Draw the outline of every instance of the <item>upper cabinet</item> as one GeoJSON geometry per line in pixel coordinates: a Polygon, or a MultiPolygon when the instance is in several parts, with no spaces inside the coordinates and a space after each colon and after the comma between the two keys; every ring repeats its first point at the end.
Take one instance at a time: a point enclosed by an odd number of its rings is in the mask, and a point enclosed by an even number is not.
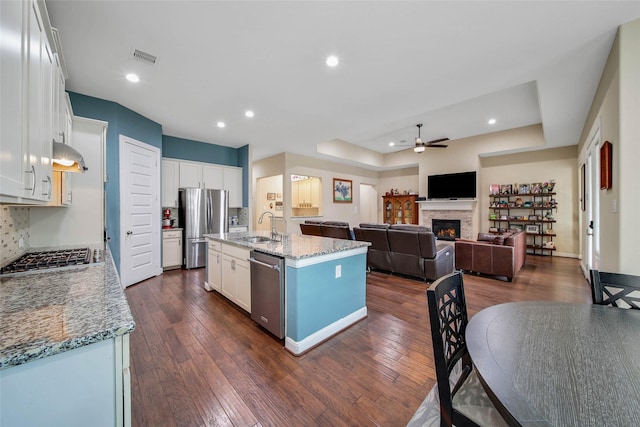
{"type": "Polygon", "coordinates": [[[178,203],[179,173],[179,162],[174,160],[162,159],[162,207],[169,207],[178,208],[178,203]]]}
{"type": "Polygon", "coordinates": [[[208,163],[195,162],[164,158],[162,162],[162,207],[177,207],[178,193],[178,188],[192,187],[214,189],[224,189],[229,191],[229,207],[234,208],[242,207],[243,195],[242,168],[229,166],[225,166],[208,163]]]}
{"type": "Polygon", "coordinates": [[[45,8],[40,8],[41,3],[32,0],[20,2],[0,2],[0,18],[3,35],[0,39],[1,71],[1,109],[3,114],[0,144],[0,201],[10,203],[42,204],[51,200],[53,190],[51,157],[52,153],[52,143],[60,127],[60,90],[64,91],[64,77],[60,78],[61,65],[56,55],[61,56],[61,48],[51,39],[53,34],[45,8]]]}
{"type": "Polygon", "coordinates": [[[242,183],[242,168],[238,167],[223,167],[223,180],[224,186],[223,188],[229,191],[229,207],[234,208],[242,207],[243,200],[242,183]]]}
{"type": "Polygon", "coordinates": [[[180,161],[179,178],[179,187],[183,188],[190,187],[213,189],[223,189],[223,167],[221,166],[205,163],[182,161],[180,161]]]}

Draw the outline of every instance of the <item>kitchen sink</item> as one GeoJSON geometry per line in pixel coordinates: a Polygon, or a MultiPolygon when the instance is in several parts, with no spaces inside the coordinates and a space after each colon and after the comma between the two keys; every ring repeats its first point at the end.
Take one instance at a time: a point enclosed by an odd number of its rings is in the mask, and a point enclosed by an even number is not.
{"type": "Polygon", "coordinates": [[[240,240],[250,243],[262,243],[274,241],[271,238],[263,236],[247,236],[239,239],[240,240]]]}

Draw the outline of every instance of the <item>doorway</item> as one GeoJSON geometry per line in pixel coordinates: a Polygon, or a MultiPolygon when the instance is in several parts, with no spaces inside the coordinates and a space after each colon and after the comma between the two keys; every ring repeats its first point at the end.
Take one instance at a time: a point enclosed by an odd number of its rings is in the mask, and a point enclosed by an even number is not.
{"type": "Polygon", "coordinates": [[[600,143],[600,131],[599,126],[594,132],[586,152],[585,169],[585,211],[586,224],[585,231],[586,235],[585,246],[585,253],[584,272],[586,277],[589,278],[589,270],[599,268],[600,248],[599,206],[599,176],[600,170],[598,158],[600,143]]]}
{"type": "Polygon", "coordinates": [[[378,217],[378,194],[375,186],[368,184],[360,184],[360,222],[363,223],[369,222],[370,223],[375,223],[379,222],[378,217]]]}
{"type": "Polygon", "coordinates": [[[160,223],[161,212],[159,191],[161,187],[159,166],[160,160],[160,152],[158,148],[120,134],[120,165],[119,169],[120,187],[120,248],[121,258],[120,273],[123,286],[126,287],[162,273],[160,261],[161,246],[160,223]]]}
{"type": "MultiPolygon", "coordinates": [[[[254,230],[259,231],[271,231],[271,216],[263,217],[262,224],[258,223],[259,219],[265,212],[269,212],[276,218],[283,218],[284,213],[283,182],[283,175],[274,175],[276,176],[264,177],[257,179],[256,184],[256,198],[255,209],[254,230]]],[[[283,221],[276,221],[276,229],[280,232],[286,232],[283,225],[283,221]]]]}

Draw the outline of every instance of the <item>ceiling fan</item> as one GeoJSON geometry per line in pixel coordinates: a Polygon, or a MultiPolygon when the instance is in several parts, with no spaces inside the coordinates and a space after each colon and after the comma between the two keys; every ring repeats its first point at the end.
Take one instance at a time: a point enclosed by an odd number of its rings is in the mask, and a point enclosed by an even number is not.
{"type": "Polygon", "coordinates": [[[427,148],[445,148],[449,145],[441,144],[437,144],[449,140],[449,138],[443,138],[431,140],[432,141],[423,142],[420,136],[420,132],[422,125],[424,124],[420,123],[416,125],[418,128],[418,136],[415,140],[414,152],[418,153],[422,153],[427,148]]]}

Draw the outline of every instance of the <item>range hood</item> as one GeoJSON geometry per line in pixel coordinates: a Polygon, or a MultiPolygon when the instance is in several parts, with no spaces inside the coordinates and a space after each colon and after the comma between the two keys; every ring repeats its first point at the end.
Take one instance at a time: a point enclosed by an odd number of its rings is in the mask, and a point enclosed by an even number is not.
{"type": "Polygon", "coordinates": [[[53,170],[67,172],[83,173],[88,169],[85,164],[83,157],[79,152],[72,147],[66,144],[53,141],[52,164],[53,170]]]}

